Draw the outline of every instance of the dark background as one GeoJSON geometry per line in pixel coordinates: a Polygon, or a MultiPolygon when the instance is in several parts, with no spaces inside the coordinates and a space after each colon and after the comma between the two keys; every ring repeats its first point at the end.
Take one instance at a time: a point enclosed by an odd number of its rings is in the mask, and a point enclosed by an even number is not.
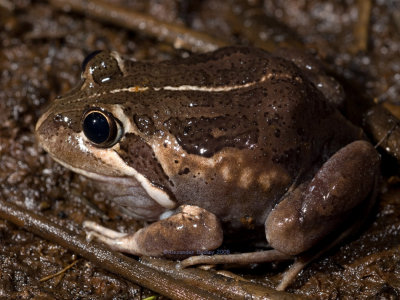
{"type": "MultiPolygon", "coordinates": [[[[58,95],[65,93],[79,81],[81,62],[87,54],[96,49],[116,50],[123,54],[140,60],[145,59],[158,60],[189,55],[185,49],[176,50],[170,43],[138,31],[130,31],[99,19],[93,19],[83,13],[60,10],[47,1],[20,0],[0,0],[0,194],[3,198],[39,213],[77,233],[82,234],[80,223],[88,217],[118,230],[133,230],[142,225],[132,220],[122,219],[113,203],[93,188],[88,180],[65,169],[53,161],[37,145],[34,138],[34,126],[46,104],[58,95]]],[[[191,1],[179,0],[121,1],[108,1],[155,17],[160,20],[212,34],[216,38],[230,44],[256,45],[270,50],[281,45],[313,50],[326,63],[327,69],[343,83],[348,93],[348,100],[356,104],[350,113],[356,122],[362,120],[356,106],[363,101],[382,103],[395,114],[400,112],[396,105],[400,103],[400,7],[399,2],[386,0],[366,1],[346,0],[338,1],[258,0],[238,1],[191,1]]],[[[322,298],[363,297],[395,298],[400,297],[400,198],[398,170],[394,161],[385,158],[383,168],[385,176],[382,192],[376,209],[360,234],[349,239],[307,267],[290,288],[288,292],[322,298]]],[[[55,244],[39,238],[5,221],[0,220],[0,297],[27,299],[79,298],[92,299],[139,299],[155,294],[119,278],[82,259],[72,268],[61,275],[43,282],[38,279],[57,272],[75,260],[75,255],[55,244]]],[[[287,264],[270,264],[251,270],[237,270],[238,274],[269,286],[275,286],[287,264]]]]}

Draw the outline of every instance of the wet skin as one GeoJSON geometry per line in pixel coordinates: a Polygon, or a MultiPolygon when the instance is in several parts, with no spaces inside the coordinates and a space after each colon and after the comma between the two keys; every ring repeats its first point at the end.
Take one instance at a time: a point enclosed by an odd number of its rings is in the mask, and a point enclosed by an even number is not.
{"type": "Polygon", "coordinates": [[[337,109],[342,99],[341,87],[330,77],[325,75],[315,60],[285,49],[274,55],[255,48],[229,47],[210,53],[164,62],[137,62],[121,58],[117,53],[99,52],[84,61],[81,84],[65,96],[55,99],[37,123],[36,134],[41,146],[57,161],[72,170],[101,182],[101,187],[133,217],[155,222],[135,233],[123,234],[86,222],[91,234],[118,250],[138,255],[162,256],[175,251],[211,250],[220,247],[225,233],[240,241],[244,238],[236,232],[264,228],[267,241],[277,252],[290,256],[300,254],[312,248],[356,216],[364,215],[375,199],[379,174],[380,158],[372,145],[366,140],[362,130],[345,119],[337,109]]]}

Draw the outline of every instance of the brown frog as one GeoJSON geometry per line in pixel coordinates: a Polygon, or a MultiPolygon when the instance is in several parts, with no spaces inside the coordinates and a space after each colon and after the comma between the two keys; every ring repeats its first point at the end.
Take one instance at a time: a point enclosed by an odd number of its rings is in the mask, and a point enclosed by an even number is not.
{"type": "MultiPolygon", "coordinates": [[[[289,51],[281,51],[279,56],[256,48],[228,47],[209,53],[163,62],[140,62],[124,59],[114,52],[95,52],[84,61],[81,84],[66,95],[55,100],[37,123],[36,134],[41,145],[58,162],[72,170],[101,182],[104,189],[133,217],[155,222],[133,234],[118,233],[88,221],[84,225],[91,230],[90,234],[118,250],[138,255],[158,256],[180,254],[194,255],[218,248],[222,244],[224,233],[240,241],[244,236],[235,233],[264,228],[267,241],[273,249],[261,252],[219,256],[214,262],[239,262],[246,263],[288,258],[301,254],[323,242],[336,240],[336,232],[343,231],[367,213],[375,200],[379,176],[380,157],[361,130],[346,120],[336,108],[342,99],[339,85],[330,77],[325,75],[315,61],[289,51]]],[[[214,261],[206,258],[186,261],[185,265],[214,261]]]]}

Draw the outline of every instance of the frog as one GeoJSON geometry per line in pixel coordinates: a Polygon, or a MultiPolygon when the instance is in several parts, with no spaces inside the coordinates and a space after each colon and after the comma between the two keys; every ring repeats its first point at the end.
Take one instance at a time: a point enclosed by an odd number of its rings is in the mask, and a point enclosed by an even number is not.
{"type": "Polygon", "coordinates": [[[361,129],[347,120],[339,110],[344,98],[340,84],[326,73],[315,58],[285,49],[269,52],[254,47],[230,46],[211,52],[163,61],[141,61],[125,58],[115,51],[95,51],[83,61],[80,84],[63,96],[56,98],[38,120],[35,131],[38,142],[53,159],[67,168],[92,179],[132,218],[149,222],[147,226],[132,233],[118,232],[87,220],[84,224],[90,238],[99,240],[115,250],[139,256],[169,257],[179,254],[187,254],[186,267],[200,262],[237,263],[256,263],[293,258],[309,252],[323,244],[331,245],[364,219],[374,205],[378,192],[380,173],[380,156],[361,129]],[[264,251],[209,256],[200,255],[219,248],[227,236],[241,243],[253,233],[258,231],[270,247],[264,251]]]}

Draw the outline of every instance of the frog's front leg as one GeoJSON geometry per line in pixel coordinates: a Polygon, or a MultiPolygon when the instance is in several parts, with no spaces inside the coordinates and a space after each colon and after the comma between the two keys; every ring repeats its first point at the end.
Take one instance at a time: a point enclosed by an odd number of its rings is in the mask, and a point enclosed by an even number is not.
{"type": "Polygon", "coordinates": [[[84,228],[89,229],[88,238],[95,238],[105,243],[115,250],[141,256],[141,255],[154,256],[174,256],[175,253],[186,253],[190,255],[194,255],[200,251],[217,249],[222,243],[223,237],[223,232],[220,223],[215,215],[197,206],[184,205],[179,208],[175,214],[165,219],[155,222],[148,226],[143,228],[136,232],[131,234],[120,233],[103,227],[93,222],[88,221],[84,222],[84,228]]]}

